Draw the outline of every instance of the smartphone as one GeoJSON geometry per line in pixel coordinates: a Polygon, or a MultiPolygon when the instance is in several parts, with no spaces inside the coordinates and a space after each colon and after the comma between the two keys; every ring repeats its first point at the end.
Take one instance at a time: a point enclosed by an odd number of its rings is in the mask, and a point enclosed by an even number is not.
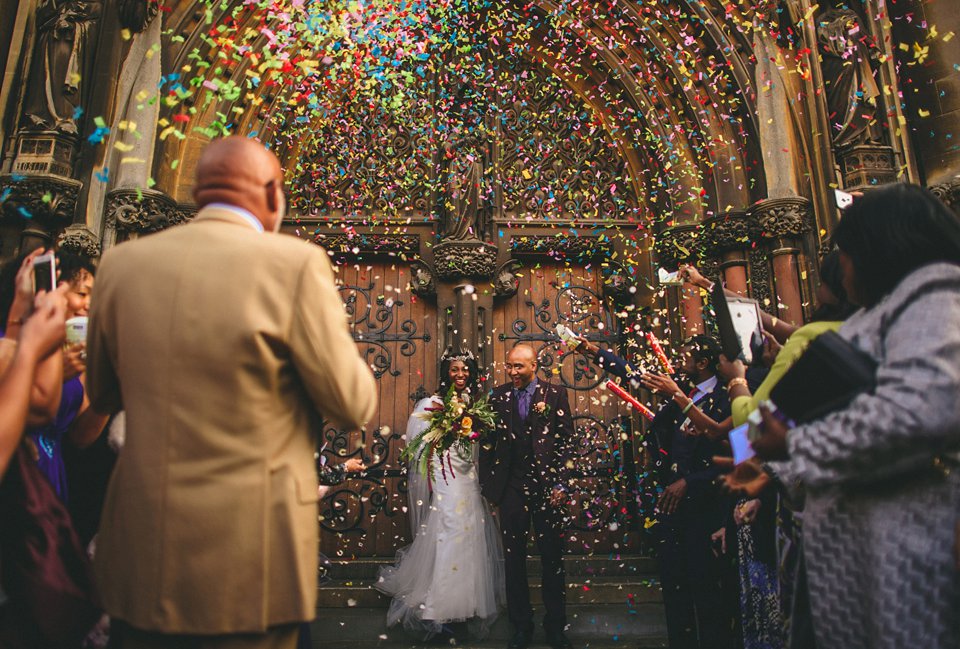
{"type": "Polygon", "coordinates": [[[56,260],[53,252],[48,252],[35,258],[33,263],[34,277],[34,287],[35,293],[42,291],[52,291],[56,285],[56,260]]]}
{"type": "Polygon", "coordinates": [[[853,203],[854,197],[852,194],[845,192],[841,190],[835,189],[835,198],[836,204],[839,209],[844,209],[848,207],[853,203]]]}
{"type": "Polygon", "coordinates": [[[749,423],[745,423],[731,430],[728,435],[734,458],[734,463],[738,465],[748,460],[756,455],[748,438],[748,433],[749,423]]]}
{"type": "Polygon", "coordinates": [[[662,267],[658,269],[658,280],[660,284],[665,286],[682,285],[683,281],[679,271],[670,272],[662,267]]]}

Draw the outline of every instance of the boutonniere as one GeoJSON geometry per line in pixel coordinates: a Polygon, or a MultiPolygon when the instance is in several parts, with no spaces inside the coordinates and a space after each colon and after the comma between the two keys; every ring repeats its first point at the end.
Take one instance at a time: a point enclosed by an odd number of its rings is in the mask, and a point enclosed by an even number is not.
{"type": "Polygon", "coordinates": [[[546,416],[550,411],[550,407],[545,401],[540,401],[534,405],[534,409],[537,414],[542,416],[546,416]]]}

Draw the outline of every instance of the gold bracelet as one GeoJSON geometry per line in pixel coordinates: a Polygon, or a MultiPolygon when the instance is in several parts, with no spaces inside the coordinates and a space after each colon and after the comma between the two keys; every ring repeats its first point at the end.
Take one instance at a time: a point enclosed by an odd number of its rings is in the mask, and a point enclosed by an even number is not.
{"type": "Polygon", "coordinates": [[[734,387],[739,385],[749,389],[749,385],[746,379],[741,377],[735,377],[728,382],[727,388],[728,392],[734,387]]]}

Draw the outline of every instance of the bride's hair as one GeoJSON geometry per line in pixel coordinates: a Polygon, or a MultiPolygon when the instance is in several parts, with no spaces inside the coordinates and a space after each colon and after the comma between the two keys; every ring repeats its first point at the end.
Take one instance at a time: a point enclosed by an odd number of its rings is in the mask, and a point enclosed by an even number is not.
{"type": "Polygon", "coordinates": [[[467,368],[469,373],[467,388],[472,394],[476,391],[479,375],[479,370],[475,357],[469,351],[465,352],[456,352],[448,351],[443,354],[440,364],[439,383],[438,392],[441,396],[445,396],[451,385],[449,374],[450,365],[454,361],[463,361],[467,368]]]}

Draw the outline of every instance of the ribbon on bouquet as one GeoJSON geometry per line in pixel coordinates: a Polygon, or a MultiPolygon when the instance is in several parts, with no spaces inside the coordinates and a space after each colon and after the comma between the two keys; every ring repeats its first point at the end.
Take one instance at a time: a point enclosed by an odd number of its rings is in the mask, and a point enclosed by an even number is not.
{"type": "Polygon", "coordinates": [[[608,380],[605,385],[607,389],[613,393],[623,401],[633,408],[648,420],[654,420],[654,413],[648,408],[642,404],[614,381],[608,380]]]}

